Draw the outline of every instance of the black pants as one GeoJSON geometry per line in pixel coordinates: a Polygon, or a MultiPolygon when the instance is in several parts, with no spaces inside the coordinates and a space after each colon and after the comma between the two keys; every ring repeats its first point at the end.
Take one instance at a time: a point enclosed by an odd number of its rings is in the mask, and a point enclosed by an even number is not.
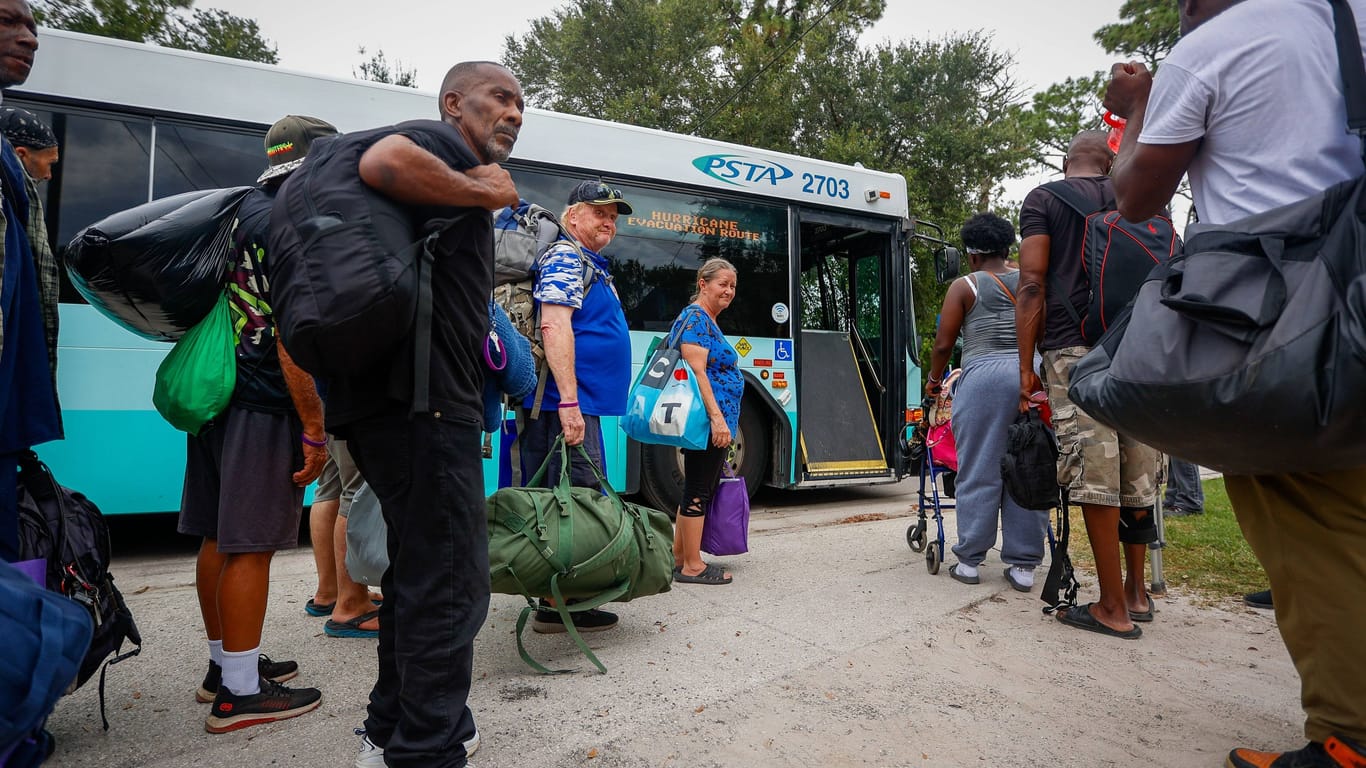
{"type": "MultiPolygon", "coordinates": [[[[550,461],[540,487],[553,487],[558,483],[562,465],[558,450],[553,456],[549,453],[555,441],[563,431],[558,413],[553,411],[542,411],[538,419],[525,418],[524,432],[519,438],[522,442],[521,457],[524,482],[528,486],[533,475],[549,456],[550,461]]],[[[598,467],[605,474],[603,438],[599,416],[584,415],[585,433],[582,446],[598,467]]],[[[599,488],[600,484],[595,473],[578,449],[571,447],[569,451],[571,484],[575,487],[599,488]]]]}
{"type": "Polygon", "coordinates": [[[684,495],[680,505],[680,515],[687,517],[704,516],[708,510],[710,501],[718,484],[729,449],[710,445],[703,451],[683,449],[684,467],[684,495]]]}
{"type": "Polygon", "coordinates": [[[474,720],[466,704],[471,684],[473,641],[487,615],[490,591],[486,517],[481,461],[481,433],[478,424],[441,421],[425,415],[409,418],[402,409],[351,425],[349,447],[360,471],[380,500],[387,529],[390,565],[381,582],[385,600],[380,608],[379,671],[371,694],[365,726],[371,741],[385,749],[386,762],[390,767],[459,768],[466,765],[462,742],[475,734],[474,720]]]}

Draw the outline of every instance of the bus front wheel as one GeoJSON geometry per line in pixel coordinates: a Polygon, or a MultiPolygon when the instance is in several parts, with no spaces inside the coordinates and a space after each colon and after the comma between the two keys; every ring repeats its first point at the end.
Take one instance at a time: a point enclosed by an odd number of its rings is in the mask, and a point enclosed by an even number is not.
{"type": "MultiPolygon", "coordinates": [[[[667,512],[673,519],[683,496],[683,455],[680,449],[660,445],[641,445],[641,490],[652,507],[667,512]]],[[[746,400],[741,410],[738,432],[734,440],[736,456],[737,474],[745,479],[748,493],[752,498],[762,484],[770,450],[767,424],[754,405],[746,400]]]]}

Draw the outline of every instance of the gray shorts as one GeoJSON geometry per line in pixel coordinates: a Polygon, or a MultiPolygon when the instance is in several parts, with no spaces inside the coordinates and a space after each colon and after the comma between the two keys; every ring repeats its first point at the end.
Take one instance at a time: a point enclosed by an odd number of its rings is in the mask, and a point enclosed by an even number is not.
{"type": "Polygon", "coordinates": [[[343,517],[348,517],[352,500],[364,481],[350,454],[346,441],[329,435],[328,443],[329,458],[319,479],[314,496],[314,503],[335,500],[340,500],[338,514],[343,517]]]}
{"type": "Polygon", "coordinates": [[[297,546],[304,490],[293,483],[292,474],[303,467],[299,421],[292,415],[263,413],[232,406],[197,436],[187,436],[186,470],[178,528],[179,533],[216,540],[219,551],[225,554],[267,552],[297,546]]]}

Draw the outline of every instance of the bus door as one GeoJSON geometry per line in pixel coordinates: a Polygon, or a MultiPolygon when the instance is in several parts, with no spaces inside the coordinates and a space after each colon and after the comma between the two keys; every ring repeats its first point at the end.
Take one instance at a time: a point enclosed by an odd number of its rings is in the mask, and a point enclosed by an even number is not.
{"type": "Polygon", "coordinates": [[[798,210],[800,269],[797,288],[800,328],[797,351],[800,443],[803,485],[824,485],[894,479],[895,418],[903,414],[897,403],[904,399],[904,372],[896,366],[903,359],[893,352],[900,305],[889,286],[893,285],[893,259],[898,231],[892,223],[835,213],[798,210]]]}

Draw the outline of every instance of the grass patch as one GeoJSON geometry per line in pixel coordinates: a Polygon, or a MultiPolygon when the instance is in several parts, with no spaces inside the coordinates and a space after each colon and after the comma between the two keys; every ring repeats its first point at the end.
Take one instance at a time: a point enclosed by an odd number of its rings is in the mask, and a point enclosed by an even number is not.
{"type": "MultiPolygon", "coordinates": [[[[1163,549],[1163,577],[1168,587],[1191,591],[1207,599],[1220,600],[1267,588],[1266,576],[1243,536],[1235,517],[1221,477],[1203,481],[1205,497],[1205,515],[1164,519],[1167,546],[1163,549]]],[[[1074,562],[1094,571],[1094,565],[1080,509],[1074,506],[1071,510],[1073,542],[1069,548],[1074,562]]]]}

